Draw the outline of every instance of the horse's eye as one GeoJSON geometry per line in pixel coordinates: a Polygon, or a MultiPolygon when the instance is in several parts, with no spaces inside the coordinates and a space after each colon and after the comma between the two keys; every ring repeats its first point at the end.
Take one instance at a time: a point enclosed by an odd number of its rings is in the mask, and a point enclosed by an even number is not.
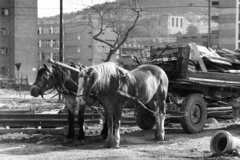
{"type": "Polygon", "coordinates": [[[45,75],[42,77],[46,80],[50,79],[49,78],[49,75],[47,75],[49,74],[45,75]]]}

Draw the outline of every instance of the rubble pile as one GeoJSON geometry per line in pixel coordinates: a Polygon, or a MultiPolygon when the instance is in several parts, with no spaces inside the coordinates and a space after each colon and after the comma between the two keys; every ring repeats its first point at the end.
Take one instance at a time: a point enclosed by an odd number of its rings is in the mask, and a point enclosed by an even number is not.
{"type": "MultiPolygon", "coordinates": [[[[205,48],[207,47],[197,45],[197,49],[199,50],[200,56],[202,58],[208,72],[214,72],[233,73],[240,73],[240,53],[223,48],[223,49],[212,50],[211,48],[205,48]]],[[[198,63],[195,62],[195,57],[193,56],[191,57],[190,57],[193,62],[192,62],[189,64],[194,65],[194,67],[193,66],[189,67],[191,70],[195,70],[193,68],[195,67],[196,70],[201,71],[200,66],[199,68],[198,63]]],[[[190,54],[194,54],[192,50],[190,54]]]]}

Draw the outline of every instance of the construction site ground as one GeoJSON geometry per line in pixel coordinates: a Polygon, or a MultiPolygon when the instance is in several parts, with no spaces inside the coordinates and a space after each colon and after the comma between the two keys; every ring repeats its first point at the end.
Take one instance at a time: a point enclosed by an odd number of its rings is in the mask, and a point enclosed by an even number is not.
{"type": "MultiPolygon", "coordinates": [[[[240,138],[240,123],[232,120],[219,120],[211,119],[205,126],[204,131],[196,134],[188,134],[184,132],[180,124],[176,123],[170,123],[165,126],[165,141],[161,142],[156,142],[154,139],[155,128],[151,130],[142,130],[136,125],[121,125],[121,141],[120,148],[116,149],[104,149],[102,148],[104,141],[99,139],[99,135],[102,128],[102,124],[86,124],[86,136],[85,145],[80,145],[77,141],[65,143],[64,141],[65,137],[64,133],[52,132],[16,132],[8,133],[6,128],[2,127],[0,130],[6,130],[0,134],[0,159],[3,160],[53,160],[74,160],[81,159],[94,160],[98,159],[103,160],[119,160],[123,159],[136,160],[159,159],[215,159],[239,159],[239,157],[231,155],[217,156],[212,156],[210,148],[210,141],[214,133],[220,130],[225,130],[229,132],[236,138],[240,138]]],[[[42,106],[38,105],[42,98],[34,99],[32,98],[27,91],[21,93],[21,98],[18,91],[4,89],[0,89],[0,106],[14,109],[18,106],[23,105],[24,107],[29,106],[33,109],[41,110],[42,106]],[[25,102],[20,104],[19,102],[25,102]]],[[[53,105],[53,110],[60,107],[53,105]]],[[[46,97],[47,100],[50,97],[46,97]]],[[[29,127],[28,130],[32,130],[29,127]]]]}

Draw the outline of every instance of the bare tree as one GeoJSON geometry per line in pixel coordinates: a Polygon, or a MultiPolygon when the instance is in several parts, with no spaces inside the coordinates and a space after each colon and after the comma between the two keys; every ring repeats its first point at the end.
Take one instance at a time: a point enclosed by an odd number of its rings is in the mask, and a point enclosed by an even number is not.
{"type": "Polygon", "coordinates": [[[140,4],[139,0],[126,0],[123,2],[117,2],[119,3],[113,2],[112,3],[108,2],[104,3],[104,4],[92,6],[90,9],[91,14],[96,16],[98,21],[98,25],[93,25],[91,24],[92,27],[97,30],[97,33],[93,36],[94,40],[96,40],[105,44],[109,46],[110,48],[107,58],[106,57],[105,62],[109,61],[114,53],[117,51],[126,40],[128,38],[129,34],[133,29],[136,25],[140,17],[140,13],[143,11],[140,4]],[[116,36],[115,40],[112,42],[110,42],[102,38],[101,37],[101,36],[105,31],[110,29],[116,36]]]}

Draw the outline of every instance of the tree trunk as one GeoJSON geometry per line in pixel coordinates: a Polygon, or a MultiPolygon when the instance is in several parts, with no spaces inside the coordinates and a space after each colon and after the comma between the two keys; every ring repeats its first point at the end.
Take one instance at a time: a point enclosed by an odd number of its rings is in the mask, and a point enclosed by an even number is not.
{"type": "Polygon", "coordinates": [[[115,50],[110,49],[109,53],[108,53],[107,57],[104,62],[106,62],[110,61],[111,57],[115,52],[115,50]]]}

